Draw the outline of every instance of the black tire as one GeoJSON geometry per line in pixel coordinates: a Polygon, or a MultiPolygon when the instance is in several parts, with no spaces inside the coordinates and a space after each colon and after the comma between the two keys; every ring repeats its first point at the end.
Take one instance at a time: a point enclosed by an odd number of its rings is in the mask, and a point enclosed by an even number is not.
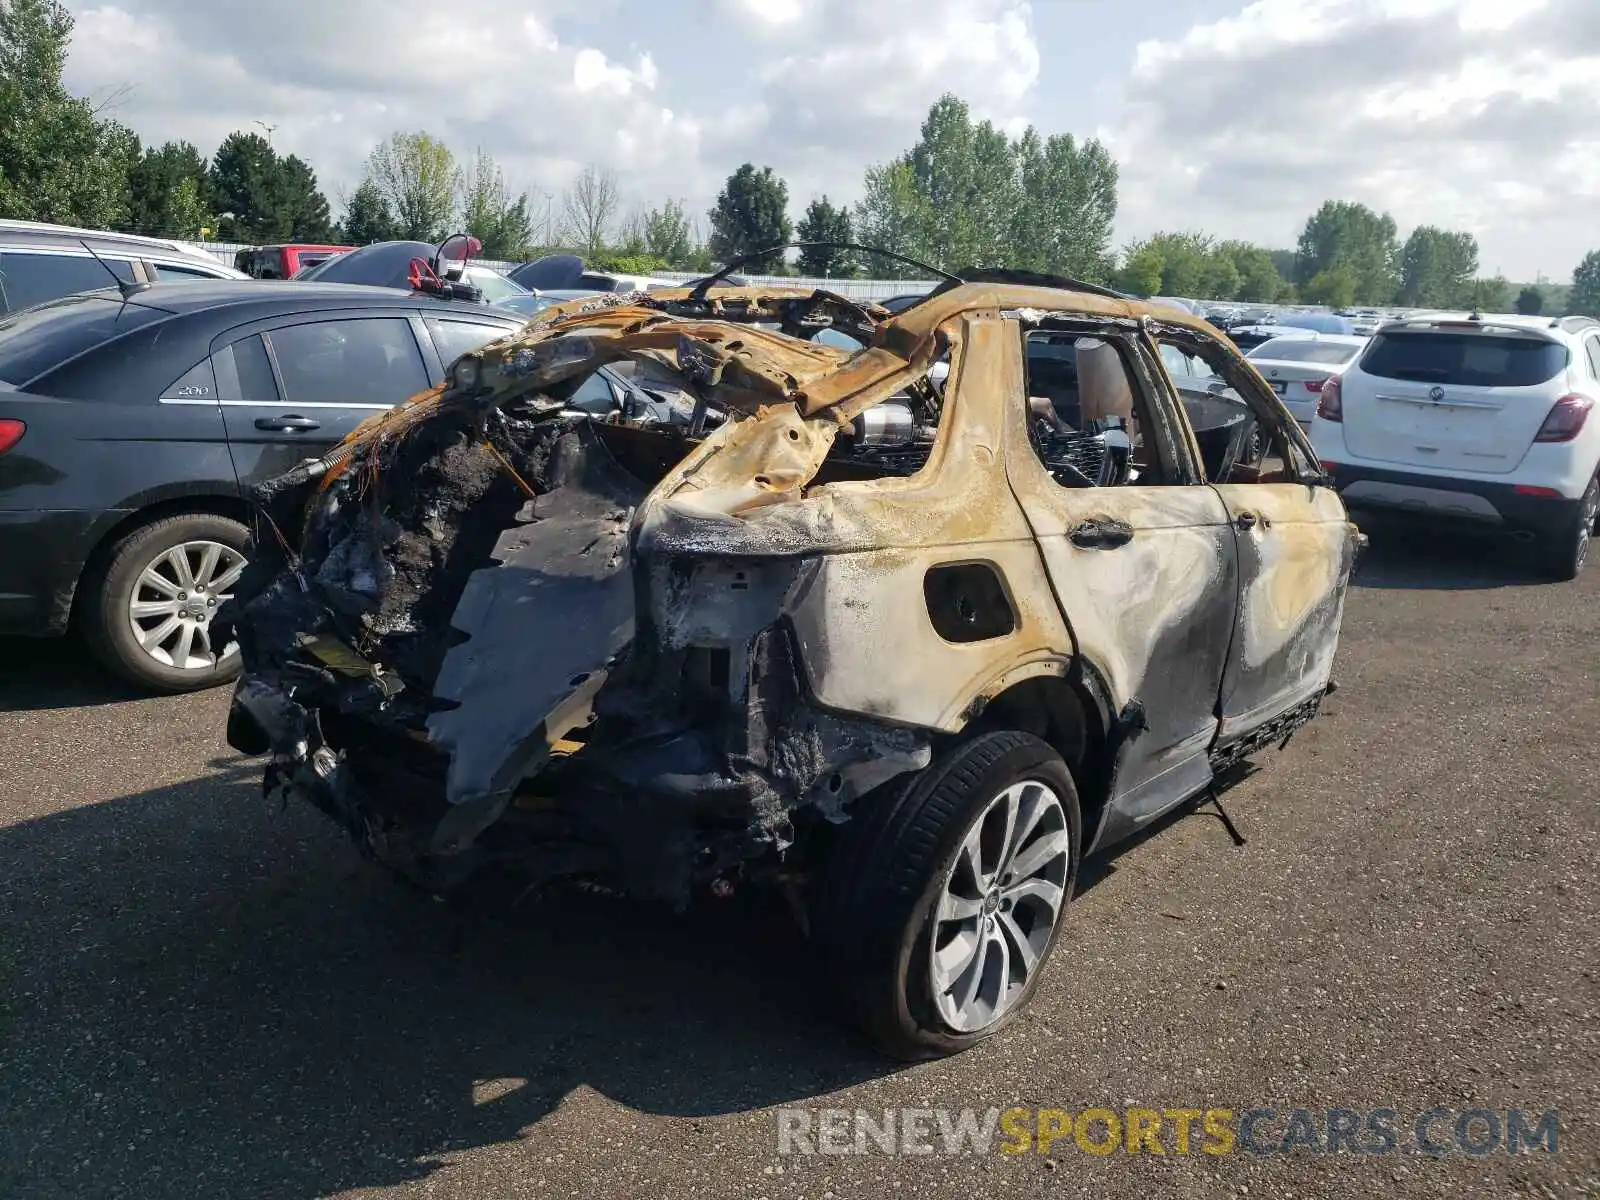
{"type": "Polygon", "coordinates": [[[140,646],[128,619],[129,605],[142,570],[168,551],[187,542],[215,542],[245,555],[251,536],[242,523],[216,514],[192,513],[161,518],[127,533],[111,547],[101,567],[83,580],[82,628],[89,645],[109,668],[142,689],[170,693],[187,692],[229,683],[238,675],[240,658],[236,653],[211,669],[181,669],[158,662],[140,646]]]}
{"type": "Polygon", "coordinates": [[[863,799],[854,818],[844,825],[817,873],[811,898],[811,928],[822,965],[850,1016],[892,1057],[913,1060],[957,1053],[1000,1031],[1017,1018],[1031,999],[1066,917],[1059,917],[1021,993],[994,1023],[972,1032],[956,1031],[939,1016],[932,993],[930,957],[933,907],[967,831],[1000,792],[1015,783],[1034,780],[1047,784],[1059,798],[1066,816],[1068,847],[1063,909],[1070,900],[1077,875],[1081,838],[1080,806],[1072,778],[1060,756],[1043,740],[1023,732],[1001,731],[982,734],[949,750],[912,778],[863,799]]]}
{"type": "Polygon", "coordinates": [[[1584,568],[1589,552],[1597,514],[1600,509],[1600,476],[1592,481],[1581,499],[1578,511],[1564,529],[1546,536],[1541,556],[1545,572],[1555,581],[1568,581],[1576,579],[1584,568]]]}

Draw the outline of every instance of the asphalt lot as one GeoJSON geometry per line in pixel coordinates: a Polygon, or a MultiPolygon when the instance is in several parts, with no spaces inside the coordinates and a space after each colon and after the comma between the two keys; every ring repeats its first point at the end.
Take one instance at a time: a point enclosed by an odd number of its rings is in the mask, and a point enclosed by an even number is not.
{"type": "Polygon", "coordinates": [[[0,1195],[86,1197],[398,1195],[527,1197],[1213,1195],[1333,1197],[1600,1194],[1600,903],[1594,879],[1600,856],[1600,569],[1573,585],[1539,584],[1503,542],[1371,525],[1374,543],[1349,599],[1335,694],[1321,718],[1226,798],[1249,843],[1237,849],[1209,815],[1184,816],[1088,871],[1065,938],[1031,1013],[1009,1033],[953,1060],[910,1067],[886,1063],[825,1017],[799,936],[776,915],[737,900],[682,920],[591,897],[554,901],[499,920],[466,914],[389,881],[315,812],[269,807],[256,790],[257,768],[223,743],[224,694],[131,700],[67,644],[0,642],[0,1195]],[[1051,1156],[779,1156],[774,1108],[1128,1107],[1560,1109],[1558,1153],[1426,1156],[1087,1155],[1063,1141],[1051,1156]]]}

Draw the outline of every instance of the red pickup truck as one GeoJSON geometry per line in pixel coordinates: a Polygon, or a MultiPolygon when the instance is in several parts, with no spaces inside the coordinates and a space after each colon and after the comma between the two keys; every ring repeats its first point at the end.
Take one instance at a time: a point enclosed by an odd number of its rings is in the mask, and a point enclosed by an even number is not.
{"type": "Polygon", "coordinates": [[[235,268],[253,277],[267,279],[289,279],[303,269],[354,249],[351,245],[288,244],[240,249],[235,256],[235,268]]]}

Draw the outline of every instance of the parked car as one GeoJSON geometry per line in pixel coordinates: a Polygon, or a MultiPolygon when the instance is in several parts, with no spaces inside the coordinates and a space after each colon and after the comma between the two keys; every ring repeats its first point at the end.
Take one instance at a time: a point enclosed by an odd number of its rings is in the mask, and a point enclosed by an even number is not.
{"type": "Polygon", "coordinates": [[[1150,296],[1147,302],[1151,304],[1174,309],[1192,315],[1205,317],[1205,305],[1199,301],[1186,298],[1162,296],[1150,296]]]}
{"type": "Polygon", "coordinates": [[[191,247],[172,241],[26,221],[0,220],[0,315],[77,292],[103,288],[115,282],[138,284],[159,280],[244,279],[242,273],[191,247]]]}
{"type": "Polygon", "coordinates": [[[209,637],[210,619],[243,571],[251,517],[247,488],[327,449],[365,420],[443,378],[443,365],[467,350],[522,327],[524,321],[486,306],[453,303],[399,291],[338,285],[223,281],[155,284],[125,299],[110,289],[59,299],[0,320],[0,631],[50,636],[65,633],[72,617],[108,664],[144,687],[176,692],[232,679],[239,658],[209,637]]]}
{"type": "Polygon", "coordinates": [[[1369,339],[1351,335],[1297,331],[1292,336],[1275,337],[1249,350],[1246,357],[1283,399],[1286,407],[1303,428],[1310,428],[1321,391],[1328,377],[1344,371],[1366,345],[1369,339]]]}
{"type": "Polygon", "coordinates": [[[1310,312],[1289,312],[1278,314],[1274,323],[1279,327],[1303,329],[1322,334],[1339,335],[1350,335],[1354,333],[1353,323],[1345,318],[1332,313],[1310,312]]]}
{"type": "Polygon", "coordinates": [[[265,500],[307,535],[300,555],[242,585],[227,613],[246,659],[228,723],[233,746],[269,757],[263,784],[273,797],[311,802],[395,870],[437,891],[503,869],[532,886],[571,876],[669,905],[764,884],[791,890],[847,1011],[895,1055],[953,1053],[1003,1028],[1023,1011],[1061,932],[1081,860],[1243,771],[1243,761],[1313,718],[1328,687],[1357,533],[1282,402],[1213,327],[1186,313],[1061,287],[1021,286],[1006,272],[973,272],[892,318],[800,288],[721,308],[715,320],[683,289],[655,292],[595,314],[576,314],[457,360],[447,389],[372,423],[334,452],[279,479],[265,500]],[[701,399],[688,426],[571,415],[570,391],[619,362],[670,375],[701,399]],[[1148,340],[1200,357],[1240,399],[1179,401],[1148,340]],[[1237,467],[1237,447],[1247,416],[1267,431],[1281,464],[1272,474],[1237,467]],[[850,337],[855,349],[805,338],[820,325],[850,337]],[[930,376],[946,351],[951,365],[942,396],[930,376]]]}
{"type": "Polygon", "coordinates": [[[1272,323],[1266,324],[1243,324],[1230,327],[1227,331],[1227,336],[1239,350],[1247,352],[1272,339],[1302,336],[1314,336],[1314,331],[1272,323]]]}
{"type": "Polygon", "coordinates": [[[625,293],[683,286],[666,280],[587,267],[578,255],[555,254],[519,264],[508,273],[510,278],[526,289],[542,292],[548,290],[582,290],[625,293]]]}
{"type": "Polygon", "coordinates": [[[1357,361],[1323,385],[1311,432],[1316,451],[1349,503],[1403,510],[1434,517],[1461,518],[1502,526],[1536,542],[1545,568],[1557,579],[1573,579],[1584,567],[1600,499],[1600,421],[1589,419],[1600,395],[1600,324],[1587,317],[1481,317],[1475,314],[1425,317],[1383,325],[1357,361]]]}
{"type": "Polygon", "coordinates": [[[615,294],[607,291],[571,289],[555,289],[537,292],[531,292],[506,298],[495,302],[495,307],[526,317],[532,317],[557,304],[581,298],[615,294]]]}
{"type": "Polygon", "coordinates": [[[415,263],[427,264],[443,281],[465,284],[475,288],[482,303],[491,304],[528,294],[528,290],[499,272],[481,265],[472,265],[465,261],[467,239],[459,236],[440,245],[411,241],[395,241],[374,243],[328,259],[301,272],[296,277],[298,281],[356,284],[395,288],[412,288],[418,281],[415,263]],[[462,243],[455,257],[441,253],[442,249],[458,242],[462,243]]]}
{"type": "Polygon", "coordinates": [[[234,264],[236,269],[254,278],[273,279],[288,279],[335,256],[349,252],[356,247],[341,245],[310,244],[288,244],[243,248],[236,253],[234,264]]]}
{"type": "Polygon", "coordinates": [[[877,302],[885,309],[891,313],[900,313],[926,299],[927,293],[897,295],[877,302]]]}

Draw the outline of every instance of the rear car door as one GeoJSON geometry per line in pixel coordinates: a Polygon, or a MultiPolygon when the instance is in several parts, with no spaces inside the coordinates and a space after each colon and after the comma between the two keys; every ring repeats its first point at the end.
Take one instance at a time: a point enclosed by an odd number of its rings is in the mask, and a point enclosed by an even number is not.
{"type": "Polygon", "coordinates": [[[1132,339],[1099,336],[1096,324],[1061,320],[1030,334],[1027,345],[1031,445],[1007,448],[1007,476],[1034,533],[1078,655],[1100,674],[1124,727],[1103,841],[1120,837],[1205,786],[1212,776],[1207,756],[1217,730],[1216,706],[1234,622],[1238,588],[1233,529],[1219,495],[1201,482],[1172,397],[1153,392],[1149,382],[1160,370],[1132,339]],[[1096,486],[1082,476],[1096,473],[1094,423],[1118,415],[1132,423],[1131,473],[1096,486]]]}
{"type": "Polygon", "coordinates": [[[418,338],[427,336],[414,312],[398,309],[305,313],[236,329],[219,338],[214,353],[218,386],[230,444],[241,483],[248,486],[276,476],[306,458],[321,455],[373,415],[402,403],[429,387],[429,373],[418,338]]]}
{"type": "Polygon", "coordinates": [[[8,424],[13,443],[0,457],[0,630],[30,633],[60,632],[67,622],[82,566],[98,540],[122,518],[152,504],[192,496],[234,496],[238,491],[204,341],[173,330],[162,311],[98,294],[62,298],[0,321],[0,420],[8,424]],[[96,348],[115,341],[117,361],[107,364],[96,348]]]}

